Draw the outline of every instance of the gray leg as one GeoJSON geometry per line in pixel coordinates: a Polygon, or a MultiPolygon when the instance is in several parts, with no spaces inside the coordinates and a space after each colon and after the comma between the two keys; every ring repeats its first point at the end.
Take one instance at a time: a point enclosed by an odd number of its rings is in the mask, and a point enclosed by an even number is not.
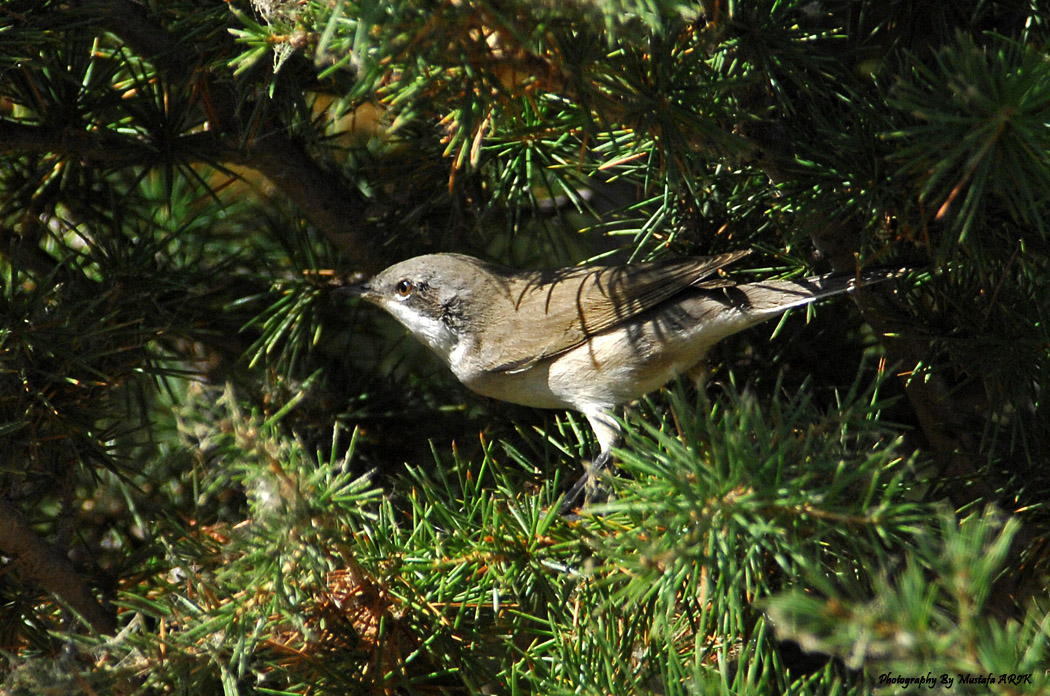
{"type": "Polygon", "coordinates": [[[559,514],[568,515],[578,507],[582,507],[601,499],[605,493],[600,481],[604,469],[611,459],[611,451],[605,450],[592,462],[585,462],[585,472],[569,491],[564,498],[559,510],[559,514]]]}
{"type": "Polygon", "coordinates": [[[584,463],[585,471],[582,477],[577,481],[566,495],[559,509],[560,514],[567,515],[577,508],[601,499],[606,494],[599,482],[603,471],[612,458],[611,450],[619,441],[620,427],[603,407],[583,412],[601,445],[601,452],[593,462],[584,463]]]}

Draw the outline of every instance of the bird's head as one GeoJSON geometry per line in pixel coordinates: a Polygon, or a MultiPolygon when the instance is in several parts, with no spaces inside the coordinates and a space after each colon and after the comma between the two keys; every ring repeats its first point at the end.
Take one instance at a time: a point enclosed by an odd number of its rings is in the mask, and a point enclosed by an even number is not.
{"type": "Polygon", "coordinates": [[[389,267],[364,283],[343,288],[340,292],[357,296],[383,309],[405,326],[416,337],[449,363],[453,351],[462,340],[471,338],[473,322],[481,319],[477,310],[479,295],[486,295],[501,274],[501,270],[474,258],[455,254],[432,254],[411,258],[389,267]]]}

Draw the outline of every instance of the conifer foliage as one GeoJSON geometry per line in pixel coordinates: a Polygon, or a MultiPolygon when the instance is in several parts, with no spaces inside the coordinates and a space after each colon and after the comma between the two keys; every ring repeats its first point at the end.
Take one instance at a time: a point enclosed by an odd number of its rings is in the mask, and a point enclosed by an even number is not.
{"type": "Polygon", "coordinates": [[[641,0],[554,2],[467,0],[3,0],[0,20],[0,692],[14,694],[524,694],[865,693],[934,681],[963,693],[1046,693],[1050,650],[1050,61],[1050,10],[1043,1],[641,0]],[[596,446],[578,415],[517,408],[472,395],[386,317],[331,290],[414,254],[457,250],[521,269],[706,254],[755,249],[732,275],[740,280],[906,265],[905,277],[735,336],[712,352],[707,383],[679,382],[630,406],[608,501],[563,518],[557,504],[596,446]]]}

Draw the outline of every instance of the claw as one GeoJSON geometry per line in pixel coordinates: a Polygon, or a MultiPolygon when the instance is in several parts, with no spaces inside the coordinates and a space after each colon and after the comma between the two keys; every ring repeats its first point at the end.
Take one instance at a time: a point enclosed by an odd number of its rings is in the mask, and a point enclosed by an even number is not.
{"type": "Polygon", "coordinates": [[[585,472],[569,491],[564,498],[559,508],[559,515],[568,516],[578,507],[584,507],[607,497],[607,491],[600,481],[604,470],[611,459],[611,450],[603,450],[593,462],[585,463],[585,472]]]}

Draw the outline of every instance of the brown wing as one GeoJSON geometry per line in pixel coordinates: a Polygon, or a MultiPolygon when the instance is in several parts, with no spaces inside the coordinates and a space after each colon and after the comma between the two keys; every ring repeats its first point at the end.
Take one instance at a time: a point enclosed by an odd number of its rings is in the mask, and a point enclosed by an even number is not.
{"type": "Polygon", "coordinates": [[[625,321],[659,304],[687,288],[698,285],[714,272],[751,252],[745,250],[709,257],[698,257],[674,261],[645,263],[622,266],[587,267],[552,270],[535,274],[513,301],[516,310],[524,305],[529,308],[518,316],[527,323],[514,322],[518,329],[553,337],[548,342],[536,341],[534,337],[517,340],[512,335],[500,342],[502,349],[488,358],[489,369],[502,372],[513,372],[523,370],[542,360],[559,355],[582,344],[590,337],[625,321]]]}

